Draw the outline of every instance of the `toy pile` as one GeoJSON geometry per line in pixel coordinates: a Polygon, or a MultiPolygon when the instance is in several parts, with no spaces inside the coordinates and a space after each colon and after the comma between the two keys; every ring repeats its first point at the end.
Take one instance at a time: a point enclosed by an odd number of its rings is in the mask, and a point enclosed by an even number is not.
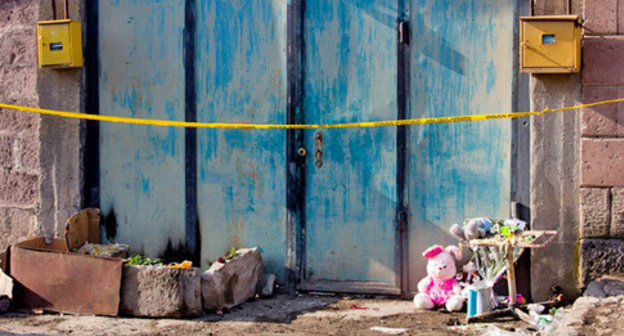
{"type": "MultiPolygon", "coordinates": [[[[484,218],[473,218],[465,221],[462,226],[455,224],[451,227],[450,232],[459,239],[462,245],[468,245],[473,252],[473,259],[462,267],[462,272],[457,274],[454,258],[460,260],[462,251],[456,246],[451,245],[445,248],[435,245],[427,249],[422,255],[428,259],[427,272],[428,276],[421,280],[418,285],[418,293],[414,298],[414,303],[417,309],[432,309],[438,306],[443,306],[449,311],[458,311],[462,309],[464,301],[469,299],[471,291],[481,293],[481,297],[479,301],[480,308],[474,314],[493,309],[509,298],[495,298],[492,288],[506,270],[506,262],[505,258],[508,247],[471,245],[469,241],[480,240],[505,241],[521,235],[526,230],[526,222],[516,219],[508,219],[504,220],[484,218]]],[[[515,262],[523,252],[523,248],[513,248],[513,256],[515,262]]],[[[525,299],[520,296],[517,301],[521,302],[525,299]]],[[[467,313],[472,314],[470,304],[467,313]]]]}
{"type": "MultiPolygon", "coordinates": [[[[506,271],[506,260],[505,262],[506,249],[495,246],[480,246],[472,245],[468,242],[476,239],[489,240],[496,242],[500,242],[509,240],[521,235],[526,229],[526,222],[518,219],[505,219],[474,218],[465,220],[461,228],[458,224],[454,224],[450,229],[450,233],[456,237],[462,242],[467,242],[473,252],[473,257],[476,268],[481,280],[487,283],[491,286],[495,284],[506,271]]],[[[522,248],[513,248],[513,256],[515,261],[519,258],[524,249],[522,248]]],[[[531,239],[530,236],[525,239],[531,239]]]]}

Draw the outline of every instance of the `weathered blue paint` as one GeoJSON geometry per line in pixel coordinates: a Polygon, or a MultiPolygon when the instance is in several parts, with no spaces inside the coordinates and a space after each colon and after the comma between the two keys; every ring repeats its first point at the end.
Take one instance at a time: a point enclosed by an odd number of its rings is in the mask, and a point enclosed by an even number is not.
{"type": "MultiPolygon", "coordinates": [[[[276,273],[283,282],[286,275],[284,266],[286,253],[285,228],[286,201],[285,178],[285,131],[255,130],[212,130],[200,129],[198,133],[198,203],[202,242],[202,265],[215,260],[232,247],[257,246],[261,248],[267,272],[276,273]]],[[[198,1],[197,51],[197,70],[198,122],[221,121],[259,123],[284,123],[286,114],[286,22],[287,4],[285,0],[234,0],[230,1],[198,1]]]]}
{"type": "MultiPolygon", "coordinates": [[[[424,272],[424,260],[420,254],[430,243],[449,243],[448,226],[468,216],[507,216],[510,194],[511,125],[508,119],[475,123],[424,125],[410,128],[407,137],[408,179],[397,178],[398,141],[396,127],[301,131],[307,151],[305,176],[293,184],[305,181],[302,235],[303,241],[303,280],[344,280],[382,282],[392,286],[398,283],[397,239],[395,213],[399,209],[397,180],[407,182],[409,215],[409,287],[411,291],[424,272]],[[319,131],[323,138],[323,166],[315,165],[315,136],[319,131]]],[[[305,41],[302,52],[303,92],[296,90],[303,112],[292,117],[310,124],[395,119],[398,112],[398,89],[397,22],[400,9],[408,4],[411,30],[409,69],[408,117],[443,116],[511,111],[513,19],[516,0],[401,0],[315,0],[306,2],[303,29],[305,41]]],[[[183,248],[192,208],[185,206],[185,192],[194,186],[188,171],[197,173],[197,212],[201,241],[201,266],[205,267],[232,247],[259,246],[262,250],[267,272],[276,273],[283,283],[286,278],[286,173],[286,136],[285,130],[197,130],[197,151],[186,143],[183,129],[101,123],[100,130],[101,207],[104,214],[114,211],[118,224],[116,241],[128,243],[138,252],[161,256],[167,247],[183,248]]],[[[197,121],[205,122],[286,123],[287,77],[286,22],[288,0],[196,1],[195,61],[191,67],[184,55],[185,2],[169,0],[99,0],[100,113],[104,114],[178,120],[188,119],[195,108],[186,105],[189,99],[197,103],[197,121]],[[195,98],[185,96],[189,78],[193,79],[195,98]]]]}
{"type": "MultiPolygon", "coordinates": [[[[511,111],[513,70],[513,31],[516,0],[440,0],[436,1],[410,0],[410,11],[412,34],[411,49],[410,118],[433,117],[505,112],[511,111]]],[[[411,210],[409,237],[410,289],[415,291],[418,280],[425,275],[425,261],[421,254],[432,243],[457,243],[455,239],[449,237],[448,229],[452,224],[474,216],[504,217],[509,215],[510,181],[511,124],[509,120],[492,120],[480,122],[426,125],[411,128],[409,142],[409,199],[411,210]]]]}
{"type": "MultiPolygon", "coordinates": [[[[175,120],[184,120],[184,80],[182,35],[184,26],[184,7],[178,0],[164,0],[160,1],[134,0],[121,1],[99,0],[99,43],[101,71],[100,84],[100,114],[175,120]]],[[[118,226],[115,241],[131,244],[132,250],[154,256],[163,255],[169,241],[175,249],[184,244],[184,129],[152,127],[107,123],[100,123],[100,130],[100,206],[103,213],[107,214],[114,210],[118,226]]]]}
{"type": "MultiPolygon", "coordinates": [[[[323,165],[320,169],[314,163],[315,130],[306,130],[305,140],[308,151],[306,185],[306,253],[304,280],[344,280],[386,282],[394,285],[396,265],[395,257],[396,163],[396,128],[385,128],[322,130],[324,143],[323,165]]],[[[306,2],[304,26],[305,43],[304,110],[306,123],[327,123],[395,119],[397,112],[397,88],[396,36],[397,4],[395,0],[382,1],[366,0],[351,1],[343,0],[316,0],[306,2]]]]}

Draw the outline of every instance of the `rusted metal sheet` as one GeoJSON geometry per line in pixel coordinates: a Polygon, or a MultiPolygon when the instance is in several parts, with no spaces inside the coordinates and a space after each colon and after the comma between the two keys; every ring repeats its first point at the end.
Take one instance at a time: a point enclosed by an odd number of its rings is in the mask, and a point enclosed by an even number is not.
{"type": "MultiPolygon", "coordinates": [[[[518,24],[513,20],[517,5],[516,0],[440,0],[436,1],[410,0],[410,22],[412,30],[410,88],[410,118],[440,117],[512,111],[512,99],[514,80],[514,29],[518,24]]],[[[409,200],[411,211],[409,226],[409,280],[411,290],[415,290],[419,279],[426,275],[426,261],[421,254],[431,244],[456,244],[457,240],[447,232],[452,223],[460,223],[467,217],[487,216],[504,218],[509,216],[511,185],[511,166],[512,132],[510,119],[477,122],[424,125],[410,128],[409,145],[409,200]]]]}
{"type": "Polygon", "coordinates": [[[116,316],[118,312],[120,294],[122,260],[115,258],[92,257],[73,253],[61,253],[49,250],[26,248],[15,246],[10,249],[10,274],[17,283],[19,292],[16,298],[18,305],[27,309],[36,310],[40,309],[49,311],[82,314],[91,314],[116,316]]]}

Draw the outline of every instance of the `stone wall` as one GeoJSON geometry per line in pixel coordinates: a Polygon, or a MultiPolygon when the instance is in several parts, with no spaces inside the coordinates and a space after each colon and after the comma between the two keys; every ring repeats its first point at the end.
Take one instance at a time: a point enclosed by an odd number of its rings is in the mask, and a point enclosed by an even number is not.
{"type": "MultiPolygon", "coordinates": [[[[41,176],[39,156],[39,131],[40,119],[38,115],[2,109],[0,109],[0,251],[4,250],[10,243],[37,232],[37,216],[40,199],[39,183],[41,176]]],[[[39,106],[39,97],[37,91],[37,68],[36,27],[34,23],[38,18],[38,0],[6,0],[0,2],[0,103],[39,106]]]]}
{"type": "MultiPolygon", "coordinates": [[[[624,104],[611,104],[588,108],[582,110],[581,131],[581,194],[580,198],[581,220],[580,234],[582,239],[581,250],[581,279],[584,284],[604,274],[624,272],[624,265],[621,254],[613,252],[624,250],[624,104]]],[[[624,69],[621,65],[624,57],[624,0],[585,0],[584,13],[583,65],[582,78],[584,103],[624,97],[624,69]]]]}
{"type": "MultiPolygon", "coordinates": [[[[0,251],[23,238],[34,235],[57,237],[63,234],[65,220],[80,208],[82,175],[81,169],[83,144],[82,122],[75,120],[64,119],[5,109],[0,109],[0,251]]],[[[38,61],[36,39],[36,21],[53,19],[51,0],[1,0],[0,5],[0,103],[76,111],[82,111],[84,98],[83,89],[83,69],[58,70],[52,69],[38,69],[38,61]]],[[[69,0],[69,11],[72,19],[81,20],[84,2],[80,0],[69,0]]],[[[57,17],[62,18],[62,1],[57,1],[57,17]]]]}

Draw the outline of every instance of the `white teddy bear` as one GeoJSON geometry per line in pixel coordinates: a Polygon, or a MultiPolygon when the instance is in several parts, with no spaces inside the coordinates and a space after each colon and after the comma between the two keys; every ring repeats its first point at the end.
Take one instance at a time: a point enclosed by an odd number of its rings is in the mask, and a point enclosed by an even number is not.
{"type": "Polygon", "coordinates": [[[461,258],[459,247],[453,245],[443,248],[439,245],[434,245],[426,250],[422,255],[429,260],[427,266],[427,270],[428,276],[422,279],[417,285],[419,293],[414,297],[413,301],[417,309],[432,309],[437,305],[444,305],[449,312],[461,310],[464,300],[461,294],[461,288],[459,283],[456,278],[456,265],[453,256],[457,259],[461,258]]]}

